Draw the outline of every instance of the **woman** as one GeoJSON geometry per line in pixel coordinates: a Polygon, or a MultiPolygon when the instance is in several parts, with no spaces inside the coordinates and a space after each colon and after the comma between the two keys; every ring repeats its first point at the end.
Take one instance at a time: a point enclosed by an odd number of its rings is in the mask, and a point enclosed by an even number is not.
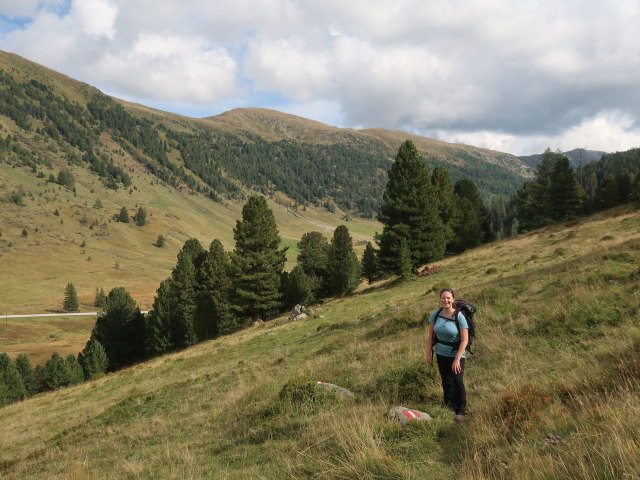
{"type": "Polygon", "coordinates": [[[426,358],[429,365],[433,366],[433,354],[435,349],[439,371],[441,376],[445,405],[456,413],[455,420],[459,422],[464,420],[466,405],[466,393],[463,378],[466,353],[465,349],[468,342],[468,323],[462,312],[457,312],[454,306],[455,296],[453,291],[447,288],[440,291],[440,300],[441,308],[432,312],[429,321],[426,358]],[[456,314],[458,322],[458,327],[455,320],[456,314]]]}

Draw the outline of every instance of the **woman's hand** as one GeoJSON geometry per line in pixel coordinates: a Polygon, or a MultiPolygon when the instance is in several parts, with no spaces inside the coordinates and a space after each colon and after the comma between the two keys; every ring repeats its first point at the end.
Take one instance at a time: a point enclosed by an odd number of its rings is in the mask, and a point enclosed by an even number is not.
{"type": "Polygon", "coordinates": [[[460,360],[461,359],[456,356],[452,364],[452,372],[455,374],[459,374],[462,370],[460,360]]]}
{"type": "Polygon", "coordinates": [[[433,351],[431,348],[430,352],[427,353],[427,363],[430,367],[433,366],[433,351]]]}

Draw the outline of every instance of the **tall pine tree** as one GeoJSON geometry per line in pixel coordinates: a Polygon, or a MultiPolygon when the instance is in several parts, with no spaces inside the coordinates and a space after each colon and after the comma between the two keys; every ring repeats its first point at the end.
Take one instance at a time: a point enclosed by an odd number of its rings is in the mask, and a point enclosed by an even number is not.
{"type": "Polygon", "coordinates": [[[242,211],[242,219],[237,221],[234,231],[236,246],[232,256],[232,261],[234,272],[234,293],[233,297],[236,309],[242,317],[253,320],[265,319],[276,313],[281,307],[280,279],[286,259],[285,253],[287,249],[279,249],[280,238],[274,216],[264,197],[254,195],[249,198],[242,211]]]}
{"type": "Polygon", "coordinates": [[[471,180],[465,179],[461,179],[454,185],[454,195],[455,215],[452,223],[454,236],[448,248],[452,253],[458,253],[470,248],[473,248],[492,239],[493,234],[489,212],[480,196],[475,184],[471,180]]]}
{"type": "Polygon", "coordinates": [[[183,250],[178,255],[178,261],[171,274],[172,286],[175,290],[175,294],[176,302],[174,306],[174,314],[171,316],[172,322],[170,327],[171,331],[171,340],[175,348],[183,348],[194,344],[197,340],[194,323],[194,318],[196,307],[196,272],[191,254],[183,250]]]}
{"type": "Polygon", "coordinates": [[[97,319],[89,341],[97,341],[102,344],[109,360],[109,370],[115,370],[140,360],[144,357],[144,350],[145,328],[144,318],[137,305],[129,293],[122,287],[116,287],[110,291],[106,299],[105,310],[97,319]]]}
{"type": "Polygon", "coordinates": [[[367,242],[367,244],[363,253],[361,261],[361,274],[368,282],[370,285],[378,276],[378,265],[377,254],[371,242],[367,242]]]}
{"type": "Polygon", "coordinates": [[[327,275],[327,267],[329,243],[323,234],[316,231],[304,233],[297,245],[299,253],[297,257],[298,264],[301,266],[304,272],[309,278],[313,286],[314,297],[319,299],[322,295],[322,288],[325,283],[327,275]]]}
{"type": "Polygon", "coordinates": [[[340,225],[335,230],[332,238],[328,256],[328,290],[332,295],[341,296],[352,293],[359,284],[360,274],[360,265],[353,249],[352,239],[346,226],[340,225]]]}
{"type": "Polygon", "coordinates": [[[383,231],[377,238],[379,245],[379,261],[382,270],[389,273],[402,274],[403,266],[400,261],[404,237],[409,253],[411,266],[415,268],[423,264],[443,258],[447,240],[447,234],[440,215],[440,208],[432,182],[423,159],[419,155],[415,146],[410,140],[406,140],[400,147],[388,175],[388,180],[378,218],[383,225],[383,231]]]}
{"type": "Polygon", "coordinates": [[[221,242],[216,239],[211,242],[209,250],[196,273],[197,283],[197,294],[195,320],[195,330],[199,341],[214,338],[223,333],[228,333],[234,329],[235,323],[230,310],[230,302],[229,297],[231,292],[230,267],[230,260],[221,242]]]}
{"type": "Polygon", "coordinates": [[[171,351],[175,349],[172,333],[172,326],[175,322],[174,317],[176,315],[177,295],[171,278],[167,278],[162,282],[157,290],[152,309],[148,317],[145,342],[145,349],[148,355],[153,356],[162,354],[171,351]]]}

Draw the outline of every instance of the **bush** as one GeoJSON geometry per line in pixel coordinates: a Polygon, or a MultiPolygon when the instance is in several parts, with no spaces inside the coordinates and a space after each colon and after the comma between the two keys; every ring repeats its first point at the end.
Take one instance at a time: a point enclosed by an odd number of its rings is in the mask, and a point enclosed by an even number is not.
{"type": "Polygon", "coordinates": [[[511,433],[515,431],[525,433],[531,429],[535,421],[540,415],[543,410],[552,403],[552,398],[549,394],[539,387],[535,385],[526,383],[520,386],[517,390],[507,392],[499,398],[495,414],[496,420],[504,424],[511,433]]]}

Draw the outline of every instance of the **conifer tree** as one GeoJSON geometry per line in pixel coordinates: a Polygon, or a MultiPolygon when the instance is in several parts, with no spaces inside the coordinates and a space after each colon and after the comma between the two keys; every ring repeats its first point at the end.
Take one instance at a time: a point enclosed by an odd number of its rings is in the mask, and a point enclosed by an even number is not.
{"type": "Polygon", "coordinates": [[[381,269],[389,273],[401,274],[401,266],[399,262],[402,238],[406,238],[413,269],[424,263],[441,259],[444,255],[447,239],[440,215],[440,209],[428,171],[414,144],[409,139],[400,146],[394,162],[388,174],[388,182],[383,197],[383,202],[377,219],[383,224],[383,232],[377,238],[379,249],[378,257],[381,269]]]}
{"type": "Polygon", "coordinates": [[[335,229],[329,250],[328,259],[328,290],[332,295],[341,296],[352,293],[358,285],[360,276],[360,265],[353,249],[352,239],[346,226],[340,225],[335,229]]]}
{"type": "Polygon", "coordinates": [[[68,385],[76,385],[84,382],[85,378],[84,372],[82,367],[78,360],[73,354],[69,354],[66,359],[67,367],[69,371],[69,381],[68,385]]]}
{"type": "Polygon", "coordinates": [[[620,203],[619,193],[616,181],[614,175],[609,175],[606,179],[599,200],[602,208],[610,208],[615,206],[620,203]]]}
{"type": "Polygon", "coordinates": [[[104,308],[106,300],[106,296],[103,288],[98,289],[96,286],[96,291],[94,304],[95,306],[100,308],[104,308]]]}
{"type": "Polygon", "coordinates": [[[35,376],[28,357],[24,354],[21,354],[16,357],[15,366],[21,377],[28,396],[34,395],[38,391],[38,387],[35,376]]]}
{"type": "Polygon", "coordinates": [[[367,242],[361,261],[361,266],[362,276],[367,279],[368,283],[370,284],[377,278],[379,274],[378,269],[378,264],[376,251],[371,242],[367,242]]]}
{"type": "Polygon", "coordinates": [[[633,182],[631,186],[630,198],[636,208],[640,208],[640,170],[636,175],[633,182]]]}
{"type": "Polygon", "coordinates": [[[144,317],[130,294],[122,287],[116,287],[110,291],[106,299],[105,311],[97,319],[89,341],[97,341],[102,344],[109,360],[109,370],[113,371],[142,359],[144,355],[144,344],[145,330],[144,317]]]}
{"type": "Polygon", "coordinates": [[[127,209],[123,206],[120,211],[116,216],[116,221],[123,223],[130,223],[130,218],[127,209]]]}
{"type": "Polygon", "coordinates": [[[406,279],[410,277],[413,271],[410,251],[409,248],[407,238],[403,236],[404,237],[400,237],[400,244],[398,257],[399,275],[401,278],[406,279]]]}
{"type": "Polygon", "coordinates": [[[23,399],[27,397],[27,391],[24,384],[23,379],[19,372],[12,363],[10,357],[5,353],[0,353],[0,406],[15,402],[23,399]]]}
{"type": "Polygon", "coordinates": [[[147,219],[146,221],[147,215],[146,210],[142,207],[140,206],[133,217],[132,217],[136,225],[141,227],[147,224],[147,219]]]}
{"type": "Polygon", "coordinates": [[[171,351],[175,348],[172,338],[172,331],[171,327],[175,323],[174,319],[177,302],[177,295],[171,278],[166,278],[160,285],[157,291],[151,311],[149,315],[145,343],[145,349],[150,356],[159,355],[171,351]]]}
{"type": "Polygon", "coordinates": [[[241,315],[252,320],[265,319],[277,312],[281,307],[280,278],[286,259],[285,255],[287,248],[279,249],[280,238],[274,216],[264,197],[255,195],[249,198],[242,211],[242,219],[237,221],[234,231],[236,246],[232,256],[232,261],[234,272],[234,300],[236,308],[241,315]]]}
{"type": "Polygon", "coordinates": [[[436,166],[433,171],[431,179],[434,190],[434,197],[438,204],[438,208],[443,227],[443,231],[445,235],[447,245],[453,237],[453,228],[452,224],[454,215],[455,204],[454,195],[454,188],[450,178],[449,171],[445,168],[441,166],[436,166]]]}
{"type": "Polygon", "coordinates": [[[215,337],[223,333],[228,333],[234,329],[235,321],[231,313],[229,296],[232,285],[229,275],[230,271],[230,260],[220,240],[214,239],[210,245],[209,249],[196,274],[198,292],[196,304],[195,327],[197,337],[201,341],[215,337]]]}
{"type": "Polygon", "coordinates": [[[183,348],[194,344],[197,340],[194,324],[194,317],[196,306],[196,271],[192,260],[192,256],[188,252],[183,250],[178,255],[178,261],[171,274],[172,286],[175,290],[175,295],[176,303],[174,306],[174,312],[171,317],[173,321],[171,325],[171,337],[174,348],[183,348]]]}
{"type": "Polygon", "coordinates": [[[327,267],[329,243],[323,234],[317,231],[314,231],[303,234],[298,244],[299,253],[297,259],[304,272],[309,278],[312,283],[314,295],[318,299],[321,295],[321,290],[327,275],[327,267]]]}
{"type": "Polygon", "coordinates": [[[455,214],[452,223],[454,235],[449,245],[448,249],[455,254],[477,246],[492,239],[493,235],[490,216],[488,210],[484,204],[474,183],[467,179],[461,179],[454,185],[454,194],[455,214]]]}
{"type": "Polygon", "coordinates": [[[284,306],[288,309],[298,304],[307,305],[313,300],[313,284],[300,265],[296,265],[286,277],[286,279],[283,291],[284,306]]]}
{"type": "Polygon", "coordinates": [[[46,363],[44,367],[44,385],[47,390],[53,390],[70,384],[70,372],[67,364],[63,358],[56,352],[54,352],[51,357],[46,363]]]}
{"type": "Polygon", "coordinates": [[[548,217],[554,221],[563,221],[576,218],[583,213],[584,197],[585,195],[577,180],[574,169],[571,167],[569,159],[565,156],[559,156],[554,163],[551,178],[549,184],[549,194],[548,217]]]}
{"type": "Polygon", "coordinates": [[[196,271],[199,269],[201,264],[206,256],[207,253],[200,242],[197,238],[189,238],[185,243],[179,253],[185,253],[189,255],[196,271]]]}
{"type": "Polygon", "coordinates": [[[108,358],[103,346],[99,341],[94,340],[88,342],[82,352],[78,356],[78,361],[82,368],[85,379],[89,380],[97,376],[106,372],[109,365],[108,358]]]}
{"type": "Polygon", "coordinates": [[[79,304],[76,290],[73,284],[70,281],[65,288],[63,304],[63,310],[69,312],[78,312],[79,304]]]}

